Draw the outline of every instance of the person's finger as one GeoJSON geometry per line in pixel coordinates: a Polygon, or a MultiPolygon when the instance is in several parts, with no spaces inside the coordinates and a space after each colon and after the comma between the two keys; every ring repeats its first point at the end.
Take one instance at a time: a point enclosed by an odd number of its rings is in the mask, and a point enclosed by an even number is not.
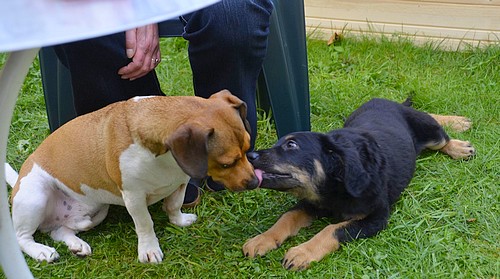
{"type": "Polygon", "coordinates": [[[131,30],[127,30],[125,33],[125,40],[126,54],[128,58],[132,58],[135,54],[136,50],[136,40],[137,42],[136,35],[136,30],[135,28],[131,30]]]}

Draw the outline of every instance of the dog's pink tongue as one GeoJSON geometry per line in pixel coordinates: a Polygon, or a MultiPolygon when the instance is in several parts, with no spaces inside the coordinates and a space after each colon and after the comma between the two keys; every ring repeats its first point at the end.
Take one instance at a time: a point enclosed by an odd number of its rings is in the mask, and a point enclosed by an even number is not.
{"type": "Polygon", "coordinates": [[[259,187],[261,184],[263,179],[262,177],[263,171],[259,169],[254,169],[254,172],[257,177],[259,181],[259,187]]]}

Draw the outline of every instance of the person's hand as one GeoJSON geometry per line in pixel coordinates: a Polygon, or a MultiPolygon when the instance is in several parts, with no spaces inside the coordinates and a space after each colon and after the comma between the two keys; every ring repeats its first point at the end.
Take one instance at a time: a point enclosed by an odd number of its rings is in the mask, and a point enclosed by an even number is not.
{"type": "Polygon", "coordinates": [[[157,66],[161,58],[159,45],[158,24],[152,24],[126,31],[126,50],[127,56],[133,60],[129,64],[119,69],[118,74],[124,79],[134,80],[147,74],[157,66]]]}

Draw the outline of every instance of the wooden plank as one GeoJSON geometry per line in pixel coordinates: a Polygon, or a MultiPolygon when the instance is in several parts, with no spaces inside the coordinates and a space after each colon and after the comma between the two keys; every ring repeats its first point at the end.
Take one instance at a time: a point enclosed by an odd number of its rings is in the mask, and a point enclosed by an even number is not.
{"type": "Polygon", "coordinates": [[[309,31],[315,30],[319,33],[324,33],[323,37],[328,37],[335,32],[339,32],[344,29],[357,33],[370,32],[378,34],[406,34],[420,41],[426,38],[433,40],[444,40],[454,46],[462,42],[500,43],[500,0],[441,0],[437,1],[427,0],[359,0],[355,1],[343,0],[305,0],[306,24],[309,31]]]}
{"type": "Polygon", "coordinates": [[[431,2],[435,3],[452,4],[458,4],[475,6],[476,5],[483,5],[500,6],[500,0],[438,0],[440,1],[434,0],[402,0],[400,1],[420,2],[431,2]]]}
{"type": "Polygon", "coordinates": [[[306,0],[306,16],[320,18],[333,18],[339,20],[348,20],[415,25],[428,26],[443,26],[467,29],[473,29],[494,30],[500,26],[500,6],[496,7],[488,6],[476,6],[472,9],[459,5],[443,5],[438,3],[407,1],[396,0],[396,1],[381,0],[377,1],[363,0],[354,1],[344,0],[306,0]]]}
{"type": "Polygon", "coordinates": [[[338,32],[344,29],[349,30],[391,34],[396,33],[402,33],[410,35],[434,37],[439,38],[450,38],[474,40],[496,41],[500,41],[500,31],[481,30],[473,29],[462,29],[442,27],[418,26],[413,25],[397,24],[382,23],[362,21],[332,20],[324,19],[308,18],[306,26],[311,29],[317,28],[334,30],[338,32]]]}

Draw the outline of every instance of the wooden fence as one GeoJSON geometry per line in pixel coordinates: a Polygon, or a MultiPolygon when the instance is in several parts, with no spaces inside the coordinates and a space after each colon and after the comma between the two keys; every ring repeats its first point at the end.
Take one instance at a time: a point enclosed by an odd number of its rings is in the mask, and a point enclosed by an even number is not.
{"type": "Polygon", "coordinates": [[[453,49],[461,48],[466,45],[473,45],[500,44],[500,0],[386,0],[304,0],[305,5],[306,25],[309,34],[318,38],[327,39],[336,33],[347,32],[354,34],[368,34],[395,36],[409,36],[417,43],[435,41],[443,47],[453,49]]]}

